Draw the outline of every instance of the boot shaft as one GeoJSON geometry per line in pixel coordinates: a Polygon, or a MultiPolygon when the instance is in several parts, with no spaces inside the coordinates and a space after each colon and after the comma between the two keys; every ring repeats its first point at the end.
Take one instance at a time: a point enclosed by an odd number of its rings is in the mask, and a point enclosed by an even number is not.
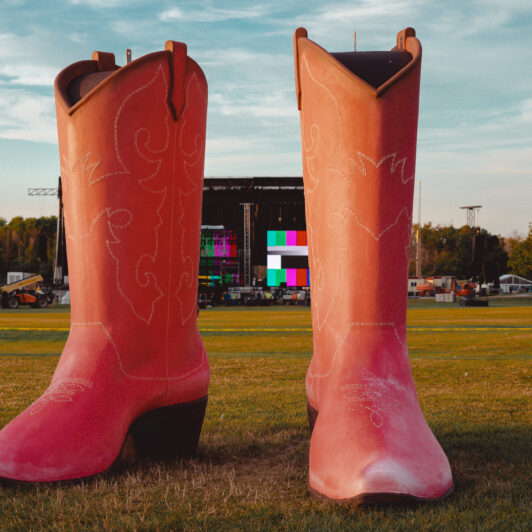
{"type": "MultiPolygon", "coordinates": [[[[165,51],[149,54],[121,68],[115,65],[113,55],[95,51],[92,61],[83,61],[69,66],[58,75],[55,86],[72,310],[73,325],[101,324],[118,345],[117,350],[132,352],[139,345],[144,351],[167,354],[151,362],[155,375],[173,373],[166,358],[177,359],[178,352],[198,352],[200,341],[196,326],[197,292],[207,97],[207,85],[201,68],[187,56],[185,45],[168,41],[165,51]]],[[[184,359],[176,370],[179,374],[198,361],[184,359]]]]}
{"type": "Polygon", "coordinates": [[[421,49],[419,42],[409,28],[398,35],[398,45],[389,53],[350,53],[330,54],[306,37],[306,30],[300,29],[295,34],[296,88],[300,110],[307,225],[308,230],[314,331],[323,331],[335,307],[335,321],[329,325],[336,330],[345,329],[345,323],[394,323],[399,329],[405,326],[410,233],[415,166],[421,49]],[[367,62],[375,61],[373,80],[368,74],[367,62]],[[396,63],[390,71],[387,63],[396,63]],[[381,83],[376,87],[369,83],[381,83]]]}

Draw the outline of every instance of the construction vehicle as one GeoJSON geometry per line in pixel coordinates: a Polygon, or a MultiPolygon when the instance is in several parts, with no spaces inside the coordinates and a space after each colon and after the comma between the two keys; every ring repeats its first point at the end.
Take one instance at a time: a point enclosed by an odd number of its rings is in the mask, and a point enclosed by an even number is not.
{"type": "Polygon", "coordinates": [[[466,297],[473,298],[477,287],[477,282],[469,281],[455,281],[453,284],[453,290],[455,294],[463,297],[466,297]]]}
{"type": "Polygon", "coordinates": [[[433,296],[436,294],[436,290],[434,286],[431,281],[430,279],[427,283],[417,285],[416,288],[416,294],[421,297],[433,296]]]}
{"type": "Polygon", "coordinates": [[[46,308],[53,300],[53,293],[49,290],[42,288],[40,284],[44,281],[42,275],[32,275],[21,280],[4,285],[0,287],[1,305],[2,308],[17,309],[22,304],[29,305],[35,308],[46,308]]]}
{"type": "Polygon", "coordinates": [[[476,307],[485,306],[489,306],[489,302],[487,298],[482,298],[478,297],[480,292],[479,287],[477,283],[473,281],[459,281],[455,283],[454,290],[455,294],[460,296],[460,306],[472,306],[476,307]]]}

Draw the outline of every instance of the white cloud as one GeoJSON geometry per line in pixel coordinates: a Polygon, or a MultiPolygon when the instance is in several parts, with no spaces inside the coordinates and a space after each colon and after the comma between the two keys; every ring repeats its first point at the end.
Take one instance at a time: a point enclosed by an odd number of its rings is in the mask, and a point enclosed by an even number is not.
{"type": "Polygon", "coordinates": [[[88,6],[92,8],[110,8],[119,7],[131,3],[131,0],[69,0],[72,5],[76,6],[80,5],[84,6],[88,6]]]}
{"type": "Polygon", "coordinates": [[[239,94],[232,96],[220,93],[213,94],[209,99],[209,103],[213,108],[215,112],[219,112],[225,116],[232,116],[241,115],[242,117],[259,118],[286,118],[297,119],[298,113],[292,91],[278,90],[270,93],[266,90],[259,94],[243,95],[239,94]]]}
{"type": "Polygon", "coordinates": [[[458,111],[450,119],[451,124],[444,127],[421,127],[419,137],[420,145],[424,150],[434,152],[490,152],[497,149],[505,149],[515,147],[527,147],[532,145],[532,99],[526,99],[518,103],[491,111],[458,111]]]}
{"type": "Polygon", "coordinates": [[[399,0],[392,0],[377,2],[373,0],[362,0],[357,5],[349,4],[328,5],[320,9],[318,15],[321,20],[340,22],[369,18],[376,19],[377,17],[390,16],[397,14],[404,14],[411,11],[414,5],[420,2],[399,0]]]}
{"type": "Polygon", "coordinates": [[[532,127],[532,98],[528,99],[527,99],[522,102],[520,111],[519,115],[519,119],[524,122],[531,125],[532,127]]]}
{"type": "Polygon", "coordinates": [[[8,83],[29,86],[45,86],[49,87],[53,85],[53,82],[57,73],[56,69],[46,65],[36,64],[4,64],[0,64],[0,76],[4,76],[8,78],[8,83]]]}
{"type": "Polygon", "coordinates": [[[192,9],[184,10],[178,7],[171,8],[159,14],[159,19],[164,22],[186,21],[199,22],[217,22],[235,19],[258,19],[273,12],[272,7],[262,6],[252,6],[241,9],[224,9],[207,6],[201,9],[192,9]]]}
{"type": "Polygon", "coordinates": [[[211,156],[217,157],[228,153],[232,153],[240,151],[257,151],[269,139],[262,137],[249,138],[236,136],[227,135],[222,137],[207,137],[207,148],[211,156]]]}
{"type": "Polygon", "coordinates": [[[252,118],[284,118],[297,116],[297,108],[293,105],[280,106],[242,105],[224,105],[220,107],[220,112],[224,115],[228,116],[233,115],[240,115],[252,118]]]}
{"type": "Polygon", "coordinates": [[[0,33],[0,57],[1,59],[20,56],[23,48],[23,40],[17,36],[11,33],[0,33]]]}
{"type": "Polygon", "coordinates": [[[159,19],[165,22],[170,22],[175,21],[182,20],[186,19],[184,12],[178,7],[173,7],[163,12],[159,15],[159,19]]]}
{"type": "Polygon", "coordinates": [[[210,143],[207,148],[205,167],[205,175],[224,176],[298,176],[302,176],[301,163],[301,155],[299,151],[282,153],[265,150],[263,145],[260,151],[245,153],[244,152],[238,153],[231,152],[212,155],[209,149],[210,143]]]}
{"type": "Polygon", "coordinates": [[[56,143],[57,139],[54,98],[50,96],[39,95],[28,90],[8,88],[4,86],[0,88],[0,138],[25,140],[48,143],[56,143]]]}
{"type": "Polygon", "coordinates": [[[262,70],[272,68],[279,69],[280,66],[287,64],[292,65],[293,57],[291,53],[276,54],[272,53],[259,52],[250,48],[220,48],[214,55],[211,50],[206,50],[195,54],[195,56],[202,66],[207,66],[214,65],[223,67],[225,70],[233,68],[237,65],[246,67],[247,69],[258,68],[262,70]]]}
{"type": "Polygon", "coordinates": [[[293,31],[297,26],[302,26],[308,29],[309,38],[316,41],[327,49],[350,49],[353,31],[357,31],[357,46],[360,50],[375,49],[390,49],[395,43],[395,32],[407,26],[414,25],[423,6],[423,0],[360,0],[356,2],[339,2],[321,3],[321,7],[286,21],[281,21],[293,31]]]}
{"type": "Polygon", "coordinates": [[[85,33],[73,33],[68,36],[71,41],[75,43],[79,44],[83,43],[87,41],[88,35],[85,33]]]}

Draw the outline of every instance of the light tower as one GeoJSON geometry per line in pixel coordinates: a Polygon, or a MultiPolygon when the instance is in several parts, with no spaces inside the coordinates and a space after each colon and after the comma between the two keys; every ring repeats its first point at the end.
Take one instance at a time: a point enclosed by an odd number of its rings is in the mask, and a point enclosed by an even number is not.
{"type": "Polygon", "coordinates": [[[480,205],[473,205],[469,206],[463,206],[459,208],[466,209],[467,219],[467,225],[473,229],[472,242],[471,240],[472,248],[472,267],[473,269],[476,262],[477,255],[476,244],[477,235],[479,230],[476,227],[476,214],[482,206],[480,205]]]}
{"type": "Polygon", "coordinates": [[[479,205],[473,205],[471,206],[463,206],[459,208],[464,209],[466,209],[467,220],[466,223],[469,227],[476,227],[476,214],[481,207],[483,206],[479,205]]]}
{"type": "Polygon", "coordinates": [[[33,196],[57,196],[58,200],[58,211],[56,237],[56,246],[54,262],[53,279],[53,285],[62,285],[64,281],[64,276],[68,273],[68,268],[66,258],[66,248],[65,233],[63,212],[62,191],[61,178],[59,175],[57,188],[28,188],[28,195],[33,196]]]}

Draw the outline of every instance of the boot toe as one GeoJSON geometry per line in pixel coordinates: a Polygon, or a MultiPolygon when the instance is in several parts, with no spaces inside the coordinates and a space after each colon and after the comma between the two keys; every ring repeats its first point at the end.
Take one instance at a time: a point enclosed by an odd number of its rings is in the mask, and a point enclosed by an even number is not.
{"type": "Polygon", "coordinates": [[[330,468],[325,470],[321,475],[319,471],[311,471],[309,478],[309,486],[312,493],[324,498],[339,502],[370,503],[391,502],[402,499],[422,500],[427,501],[440,499],[450,493],[453,487],[452,475],[448,463],[427,473],[391,457],[376,460],[361,469],[354,463],[335,472],[330,468]]]}
{"type": "Polygon", "coordinates": [[[83,433],[72,419],[62,422],[60,417],[53,421],[44,425],[33,422],[30,411],[26,410],[0,431],[0,479],[9,482],[51,482],[75,479],[93,475],[108,468],[113,459],[99,449],[97,443],[83,433]],[[91,444],[95,452],[89,452],[91,444]]]}
{"type": "Polygon", "coordinates": [[[410,466],[391,457],[388,457],[373,463],[365,468],[358,483],[357,495],[368,494],[385,494],[410,497],[417,499],[437,499],[445,495],[452,488],[452,477],[450,468],[441,468],[435,476],[432,470],[429,478],[410,466]]]}
{"type": "Polygon", "coordinates": [[[396,403],[385,405],[378,424],[373,423],[365,408],[333,410],[327,404],[319,413],[311,438],[309,458],[309,486],[311,491],[331,500],[339,501],[370,502],[384,502],[407,498],[418,500],[436,500],[450,493],[453,485],[451,469],[447,457],[425,421],[419,408],[415,408],[406,401],[401,405],[396,403]]]}

